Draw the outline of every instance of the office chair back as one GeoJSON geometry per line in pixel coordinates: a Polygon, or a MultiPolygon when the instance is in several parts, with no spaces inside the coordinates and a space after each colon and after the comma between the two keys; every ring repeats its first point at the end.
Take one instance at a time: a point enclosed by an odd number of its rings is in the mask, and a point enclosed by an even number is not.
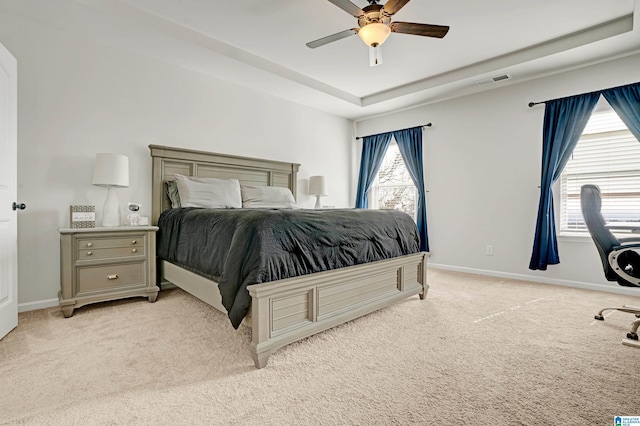
{"type": "Polygon", "coordinates": [[[605,225],[607,225],[601,212],[601,193],[599,187],[595,185],[588,184],[581,187],[581,209],[586,226],[596,246],[600,256],[606,278],[611,281],[616,281],[620,278],[612,269],[609,264],[608,257],[613,248],[620,245],[619,241],[605,225]]]}
{"type": "MultiPolygon", "coordinates": [[[[614,250],[620,249],[622,244],[618,238],[606,227],[606,223],[601,212],[601,193],[599,187],[595,185],[588,184],[581,187],[581,208],[584,220],[588,230],[596,246],[601,259],[605,276],[608,281],[617,281],[619,285],[636,287],[637,285],[617,273],[609,262],[609,254],[614,250]]],[[[630,249],[621,251],[615,258],[616,263],[615,267],[629,275],[629,279],[640,277],[640,254],[630,249]]]]}

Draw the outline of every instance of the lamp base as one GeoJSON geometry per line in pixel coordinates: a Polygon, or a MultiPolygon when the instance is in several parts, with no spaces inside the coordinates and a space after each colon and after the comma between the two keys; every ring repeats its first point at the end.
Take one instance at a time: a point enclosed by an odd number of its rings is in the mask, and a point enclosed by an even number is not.
{"type": "Polygon", "coordinates": [[[113,227],[121,225],[120,208],[119,201],[114,187],[108,187],[108,191],[103,210],[102,227],[113,227]]]}
{"type": "Polygon", "coordinates": [[[320,195],[316,195],[316,202],[314,208],[315,209],[322,209],[322,203],[321,205],[320,195]]]}

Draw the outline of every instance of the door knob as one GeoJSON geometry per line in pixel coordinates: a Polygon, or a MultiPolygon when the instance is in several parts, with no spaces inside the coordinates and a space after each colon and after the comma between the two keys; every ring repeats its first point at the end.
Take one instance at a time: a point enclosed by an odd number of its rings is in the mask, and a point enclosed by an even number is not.
{"type": "Polygon", "coordinates": [[[26,209],[26,204],[22,203],[19,204],[13,201],[12,208],[14,211],[20,209],[18,210],[22,210],[26,209]]]}

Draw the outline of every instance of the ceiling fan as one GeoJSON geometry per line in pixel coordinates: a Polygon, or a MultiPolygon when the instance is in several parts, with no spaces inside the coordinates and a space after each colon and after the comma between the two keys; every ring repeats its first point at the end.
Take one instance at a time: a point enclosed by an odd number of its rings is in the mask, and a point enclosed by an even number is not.
{"type": "Polygon", "coordinates": [[[411,0],[389,0],[383,5],[378,4],[380,0],[367,0],[370,5],[362,9],[348,0],[328,0],[332,3],[358,19],[359,27],[350,29],[306,43],[309,48],[316,48],[335,41],[357,34],[370,48],[370,65],[374,66],[383,63],[379,46],[383,44],[391,32],[401,33],[431,37],[442,38],[447,34],[449,27],[445,26],[403,22],[391,22],[391,17],[411,0]]]}

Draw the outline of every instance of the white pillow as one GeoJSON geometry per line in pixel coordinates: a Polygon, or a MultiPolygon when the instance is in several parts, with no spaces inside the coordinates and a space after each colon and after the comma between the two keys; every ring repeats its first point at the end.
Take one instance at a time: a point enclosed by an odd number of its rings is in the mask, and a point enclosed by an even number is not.
{"type": "Polygon", "coordinates": [[[181,175],[175,175],[175,179],[182,207],[228,208],[242,208],[242,201],[239,181],[235,179],[198,178],[181,175]]]}
{"type": "Polygon", "coordinates": [[[249,186],[241,185],[242,203],[243,208],[288,208],[295,209],[299,208],[296,203],[290,188],[266,186],[249,186]]]}

